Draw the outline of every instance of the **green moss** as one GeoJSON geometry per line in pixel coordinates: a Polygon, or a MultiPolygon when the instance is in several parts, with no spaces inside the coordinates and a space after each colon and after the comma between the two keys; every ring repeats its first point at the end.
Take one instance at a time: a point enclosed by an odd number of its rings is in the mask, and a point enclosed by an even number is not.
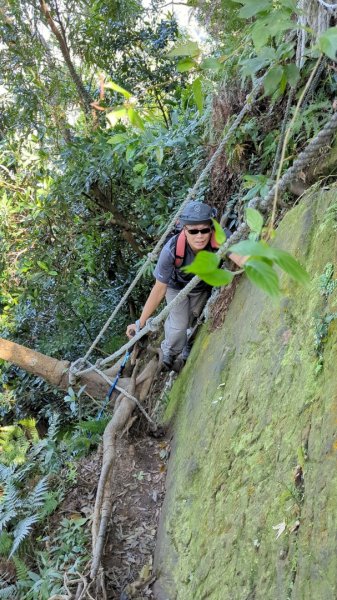
{"type": "Polygon", "coordinates": [[[337,264],[335,235],[330,226],[318,227],[329,205],[336,200],[334,193],[323,193],[304,200],[286,216],[279,228],[275,244],[293,253],[303,262],[314,280],[308,288],[301,288],[283,275],[281,283],[286,294],[277,305],[246,281],[240,284],[222,329],[210,334],[205,326],[195,344],[190,359],[174,387],[165,420],[174,420],[174,442],[168,477],[168,488],[156,561],[160,574],[159,583],[167,598],[180,600],[268,598],[293,599],[316,598],[335,599],[337,591],[334,576],[337,566],[334,525],[337,514],[337,381],[335,376],[337,328],[331,327],[324,348],[324,369],[317,378],[313,318],[323,305],[317,282],[327,262],[337,264]],[[294,470],[298,461],[298,448],[305,450],[304,487],[299,493],[294,482],[294,470]],[[287,527],[278,540],[274,527],[284,521],[287,527]],[[290,531],[298,519],[301,525],[296,532],[290,531]]]}

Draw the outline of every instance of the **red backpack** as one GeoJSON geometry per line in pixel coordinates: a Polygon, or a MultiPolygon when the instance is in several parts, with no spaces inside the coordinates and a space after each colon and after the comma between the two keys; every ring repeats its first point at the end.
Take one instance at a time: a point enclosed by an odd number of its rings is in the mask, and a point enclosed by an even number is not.
{"type": "MultiPolygon", "coordinates": [[[[179,268],[182,264],[184,259],[186,247],[186,237],[183,229],[179,234],[177,238],[175,250],[175,266],[179,268]]],[[[215,239],[215,232],[213,229],[211,237],[210,242],[212,249],[218,249],[219,245],[215,239]]]]}

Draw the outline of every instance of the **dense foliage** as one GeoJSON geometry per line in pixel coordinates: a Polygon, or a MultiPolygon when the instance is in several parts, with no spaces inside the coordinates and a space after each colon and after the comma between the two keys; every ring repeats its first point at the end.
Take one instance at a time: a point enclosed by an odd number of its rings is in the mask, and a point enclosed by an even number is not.
{"type": "MultiPolygon", "coordinates": [[[[241,106],[253,82],[265,74],[263,92],[229,142],[224,153],[198,195],[218,207],[232,229],[241,221],[250,198],[265,195],[275,174],[275,159],[282,144],[282,120],[289,93],[293,94],[287,118],[293,115],[299,94],[321,50],[331,58],[336,50],[336,31],[323,35],[317,43],[314,29],[309,32],[304,55],[298,60],[297,8],[293,0],[190,2],[211,35],[204,49],[179,30],[175,17],[157,1],[146,11],[139,2],[78,2],[48,3],[11,0],[0,12],[1,99],[0,138],[0,323],[1,335],[62,359],[73,359],[83,354],[122,295],[174,210],[179,205],[241,106]]],[[[18,586],[10,579],[0,598],[24,592],[26,598],[46,598],[63,590],[62,569],[78,570],[86,556],[82,523],[64,520],[56,534],[56,542],[50,549],[56,567],[47,566],[48,530],[40,528],[63,497],[66,485],[76,480],[76,458],[96,444],[105,422],[95,421],[96,408],[85,403],[71,389],[65,398],[39,379],[3,363],[0,393],[0,414],[7,423],[0,431],[0,446],[2,453],[0,555],[15,561],[18,586]],[[29,566],[22,561],[32,527],[42,533],[29,566]],[[61,481],[60,474],[65,467],[70,481],[61,481]]],[[[327,67],[314,84],[293,127],[282,168],[287,168],[310,136],[316,134],[331,112],[331,99],[337,90],[334,70],[327,67]]],[[[126,321],[137,314],[151,281],[150,272],[145,285],[139,287],[97,350],[100,355],[113,350],[122,342],[126,321]]],[[[264,246],[264,270],[283,261],[280,253],[271,254],[264,246]]],[[[258,268],[251,263],[250,277],[256,281],[258,268]]],[[[261,242],[250,240],[255,253],[261,251],[261,242]]],[[[269,269],[273,291],[278,293],[269,269]]],[[[288,272],[297,268],[287,263],[288,272]]]]}

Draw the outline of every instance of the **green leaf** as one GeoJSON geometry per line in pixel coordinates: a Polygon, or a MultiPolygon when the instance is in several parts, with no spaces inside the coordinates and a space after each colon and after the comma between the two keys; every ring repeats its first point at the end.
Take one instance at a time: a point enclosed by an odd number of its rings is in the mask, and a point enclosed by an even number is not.
{"type": "Polygon", "coordinates": [[[290,64],[286,65],[284,68],[287,79],[291,87],[295,87],[297,84],[300,77],[299,69],[294,62],[290,64]]]}
{"type": "Polygon", "coordinates": [[[239,16],[243,18],[249,18],[271,7],[271,3],[270,0],[246,0],[239,2],[244,5],[239,12],[239,16]]]}
{"type": "Polygon", "coordinates": [[[295,258],[285,251],[274,248],[272,248],[273,258],[276,264],[277,264],[295,280],[302,284],[307,284],[310,280],[309,274],[307,272],[300,264],[295,258]]]}
{"type": "Polygon", "coordinates": [[[172,50],[169,51],[167,55],[168,57],[187,56],[194,57],[199,55],[200,54],[200,50],[198,45],[197,42],[191,41],[175,46],[172,50]]]}
{"type": "Polygon", "coordinates": [[[247,275],[251,282],[264,291],[269,295],[273,297],[278,297],[280,294],[279,283],[277,274],[271,266],[262,261],[258,260],[250,260],[245,263],[244,269],[247,275]]]}
{"type": "Polygon", "coordinates": [[[133,168],[133,171],[136,173],[142,173],[142,174],[146,173],[148,168],[146,164],[144,163],[136,163],[133,168]]]}
{"type": "Polygon", "coordinates": [[[126,139],[127,141],[128,135],[125,133],[122,133],[111,136],[107,141],[107,143],[113,145],[121,143],[125,143],[126,139]]]}
{"type": "Polygon", "coordinates": [[[216,286],[217,287],[227,285],[233,280],[234,274],[229,271],[221,269],[217,269],[207,274],[203,274],[200,278],[208,284],[212,286],[216,286]]]}
{"type": "Polygon", "coordinates": [[[265,25],[264,21],[257,20],[252,28],[251,33],[254,46],[257,51],[261,50],[267,43],[270,37],[270,31],[265,25]]]}
{"type": "Polygon", "coordinates": [[[164,152],[163,147],[160,146],[155,149],[155,152],[158,164],[161,165],[163,160],[164,152]]]}
{"type": "Polygon", "coordinates": [[[201,65],[200,63],[200,68],[204,70],[213,70],[218,72],[223,66],[221,62],[220,62],[216,59],[212,57],[209,57],[202,61],[201,65]]]}
{"type": "Polygon", "coordinates": [[[126,161],[128,161],[134,156],[135,152],[135,148],[133,144],[132,144],[127,147],[125,157],[126,157],[126,161]]]}
{"type": "Polygon", "coordinates": [[[193,81],[192,86],[193,96],[198,109],[199,113],[202,113],[204,97],[203,96],[201,79],[199,78],[198,78],[193,81]]]}
{"type": "Polygon", "coordinates": [[[177,67],[178,72],[182,73],[188,71],[197,67],[198,66],[196,62],[192,59],[188,57],[182,59],[178,62],[177,67]]]}
{"type": "Polygon", "coordinates": [[[266,95],[270,95],[274,93],[281,81],[283,74],[283,67],[278,65],[270,69],[265,77],[264,82],[263,82],[266,95]]]}
{"type": "Polygon", "coordinates": [[[117,107],[113,109],[108,113],[107,113],[106,117],[112,126],[114,126],[118,121],[120,119],[126,116],[127,116],[127,110],[123,107],[117,107]]]}
{"type": "Polygon", "coordinates": [[[122,94],[124,97],[128,99],[132,97],[132,94],[117,84],[111,81],[104,84],[104,87],[108,89],[111,89],[117,92],[122,94]]]}
{"type": "Polygon", "coordinates": [[[291,11],[296,12],[297,8],[297,4],[296,0],[281,0],[281,2],[282,6],[283,6],[290,9],[291,11]]]}
{"type": "Polygon", "coordinates": [[[47,272],[49,272],[49,268],[47,264],[46,263],[41,261],[37,261],[37,265],[43,270],[47,272]]]}
{"type": "Polygon", "coordinates": [[[131,108],[129,108],[127,112],[131,124],[140,129],[143,130],[145,129],[143,120],[142,119],[139,114],[135,109],[131,108]]]}
{"type": "Polygon", "coordinates": [[[183,272],[195,274],[199,276],[211,273],[213,271],[219,266],[220,259],[217,255],[211,252],[205,251],[199,251],[196,256],[194,260],[191,264],[187,266],[182,268],[183,272]]]}
{"type": "Polygon", "coordinates": [[[241,256],[247,256],[264,257],[269,259],[273,259],[273,249],[264,242],[261,241],[259,242],[251,240],[245,240],[236,244],[235,244],[229,248],[229,252],[232,252],[241,256]]]}
{"type": "Polygon", "coordinates": [[[226,240],[226,235],[222,227],[221,226],[216,220],[212,218],[213,225],[215,230],[215,239],[217,243],[217,244],[222,245],[226,240]]]}
{"type": "Polygon", "coordinates": [[[260,212],[252,208],[247,207],[246,212],[246,221],[251,231],[259,235],[261,232],[263,225],[263,217],[260,212]]]}
{"type": "Polygon", "coordinates": [[[318,39],[318,46],[322,52],[334,61],[336,60],[337,54],[337,27],[333,27],[326,30],[318,39]]]}

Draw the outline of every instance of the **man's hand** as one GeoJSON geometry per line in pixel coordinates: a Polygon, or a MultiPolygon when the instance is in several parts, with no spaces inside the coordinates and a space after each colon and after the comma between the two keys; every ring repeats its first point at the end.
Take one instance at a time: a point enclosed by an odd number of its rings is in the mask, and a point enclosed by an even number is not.
{"type": "Polygon", "coordinates": [[[129,339],[132,339],[136,334],[137,328],[135,323],[133,324],[128,325],[126,330],[126,334],[129,339]]]}

